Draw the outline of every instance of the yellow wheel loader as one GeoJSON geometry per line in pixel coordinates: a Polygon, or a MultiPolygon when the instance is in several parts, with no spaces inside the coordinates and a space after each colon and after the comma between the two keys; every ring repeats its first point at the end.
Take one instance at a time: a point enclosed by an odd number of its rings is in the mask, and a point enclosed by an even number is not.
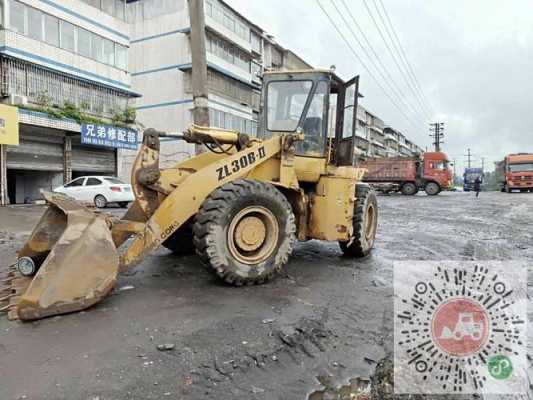
{"type": "Polygon", "coordinates": [[[143,141],[133,166],[131,179],[135,200],[122,219],[92,210],[64,195],[57,193],[42,193],[49,205],[26,243],[18,254],[18,260],[3,273],[0,291],[0,306],[10,319],[32,320],[87,308],[105,298],[113,288],[120,272],[132,267],[161,245],[181,254],[195,250],[204,264],[226,282],[236,285],[260,284],[274,277],[288,260],[296,240],[316,239],[339,242],[342,250],[347,256],[362,257],[370,252],[375,240],[378,210],[375,193],[361,180],[365,170],[356,167],[355,129],[359,78],[344,82],[330,70],[265,72],[259,126],[257,139],[233,130],[193,126],[181,134],[162,133],[152,129],[145,130],[143,141]],[[207,150],[168,169],[159,169],[160,136],[170,136],[206,146],[207,150]]]}

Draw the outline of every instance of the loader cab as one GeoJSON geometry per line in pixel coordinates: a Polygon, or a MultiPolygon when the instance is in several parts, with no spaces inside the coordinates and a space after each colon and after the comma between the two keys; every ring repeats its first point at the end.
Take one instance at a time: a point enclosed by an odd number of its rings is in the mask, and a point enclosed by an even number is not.
{"type": "Polygon", "coordinates": [[[327,159],[329,163],[341,166],[353,166],[355,162],[354,158],[356,117],[359,77],[354,78],[347,82],[343,81],[330,70],[311,70],[307,71],[284,71],[268,72],[264,74],[262,101],[262,113],[260,117],[259,137],[266,139],[278,134],[304,132],[305,139],[296,143],[296,155],[302,157],[318,158],[327,159]]]}

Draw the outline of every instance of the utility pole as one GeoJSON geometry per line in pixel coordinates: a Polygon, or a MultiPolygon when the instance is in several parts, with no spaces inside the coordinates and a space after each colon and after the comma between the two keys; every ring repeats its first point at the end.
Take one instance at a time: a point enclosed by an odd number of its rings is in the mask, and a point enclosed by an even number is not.
{"type": "Polygon", "coordinates": [[[442,122],[437,122],[430,124],[430,134],[429,136],[434,139],[433,145],[436,152],[441,151],[440,145],[444,143],[445,142],[441,139],[444,137],[444,123],[442,122]]]}
{"type": "Polygon", "coordinates": [[[467,157],[467,162],[468,168],[471,168],[471,163],[472,157],[471,150],[469,147],[467,150],[467,154],[464,156],[467,157]]]}
{"type": "Polygon", "coordinates": [[[481,157],[481,162],[482,160],[481,167],[482,171],[484,171],[485,157],[481,157]]]}
{"type": "Polygon", "coordinates": [[[7,152],[6,145],[0,143],[0,205],[5,205],[9,204],[7,185],[7,152]]]}
{"type": "MultiPolygon", "coordinates": [[[[191,72],[192,76],[192,87],[194,107],[193,110],[193,120],[194,124],[204,126],[209,126],[208,96],[207,75],[207,67],[205,37],[205,25],[204,0],[188,0],[188,6],[191,26],[190,39],[192,68],[191,72]]],[[[201,148],[199,144],[196,147],[196,153],[201,152],[201,148]]]]}

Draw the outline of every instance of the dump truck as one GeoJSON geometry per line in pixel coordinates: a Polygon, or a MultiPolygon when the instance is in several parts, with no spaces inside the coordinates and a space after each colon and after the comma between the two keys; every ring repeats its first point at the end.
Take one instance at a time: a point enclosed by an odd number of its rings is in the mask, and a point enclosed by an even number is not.
{"type": "Polygon", "coordinates": [[[422,157],[400,157],[370,158],[359,163],[359,167],[366,169],[367,173],[364,176],[363,180],[371,185],[377,190],[383,192],[394,192],[398,191],[405,195],[415,195],[421,188],[429,195],[437,195],[443,190],[447,190],[453,188],[452,176],[447,155],[442,152],[425,152],[422,157]]]}
{"type": "Polygon", "coordinates": [[[463,191],[468,192],[474,190],[474,185],[477,178],[480,178],[482,182],[483,180],[483,169],[481,168],[477,168],[469,167],[471,168],[466,167],[464,171],[463,176],[463,191]]]}
{"type": "Polygon", "coordinates": [[[355,111],[357,107],[359,76],[344,82],[331,70],[268,72],[264,74],[259,134],[256,139],[238,131],[192,125],[184,133],[167,133],[147,128],[131,171],[131,182],[135,200],[122,218],[92,210],[61,193],[42,193],[49,206],[18,254],[18,260],[3,272],[0,294],[1,309],[7,312],[10,319],[31,320],[85,309],[104,299],[115,286],[118,274],[131,268],[161,245],[180,255],[195,251],[204,265],[226,283],[239,286],[265,283],[279,273],[287,262],[296,241],[314,239],[338,242],[343,253],[349,257],[364,257],[370,253],[375,241],[378,213],[376,194],[362,180],[365,170],[355,166],[355,111]],[[204,146],[206,151],[166,169],[159,167],[160,137],[170,136],[204,146]],[[335,102],[334,114],[329,108],[335,102]]]}
{"type": "Polygon", "coordinates": [[[533,191],[533,153],[519,153],[517,154],[510,154],[505,157],[503,161],[497,163],[496,169],[498,174],[503,177],[501,184],[501,191],[509,193],[514,190],[523,191],[533,191]]]}

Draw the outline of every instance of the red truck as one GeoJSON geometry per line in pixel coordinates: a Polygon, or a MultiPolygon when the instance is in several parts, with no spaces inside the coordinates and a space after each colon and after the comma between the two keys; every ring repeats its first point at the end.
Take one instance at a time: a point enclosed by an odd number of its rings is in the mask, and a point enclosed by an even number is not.
{"type": "Polygon", "coordinates": [[[497,165],[497,169],[499,169],[500,175],[504,177],[502,184],[501,191],[509,193],[514,190],[527,191],[533,191],[533,153],[521,153],[517,154],[510,154],[506,156],[504,160],[497,165]]]}
{"type": "Polygon", "coordinates": [[[405,195],[415,195],[421,188],[429,195],[436,195],[443,190],[447,190],[452,188],[452,172],[449,167],[449,161],[446,154],[442,152],[425,152],[422,157],[402,157],[380,158],[372,158],[358,164],[359,166],[368,170],[363,179],[366,182],[370,183],[377,190],[385,192],[398,191],[405,195]]]}

